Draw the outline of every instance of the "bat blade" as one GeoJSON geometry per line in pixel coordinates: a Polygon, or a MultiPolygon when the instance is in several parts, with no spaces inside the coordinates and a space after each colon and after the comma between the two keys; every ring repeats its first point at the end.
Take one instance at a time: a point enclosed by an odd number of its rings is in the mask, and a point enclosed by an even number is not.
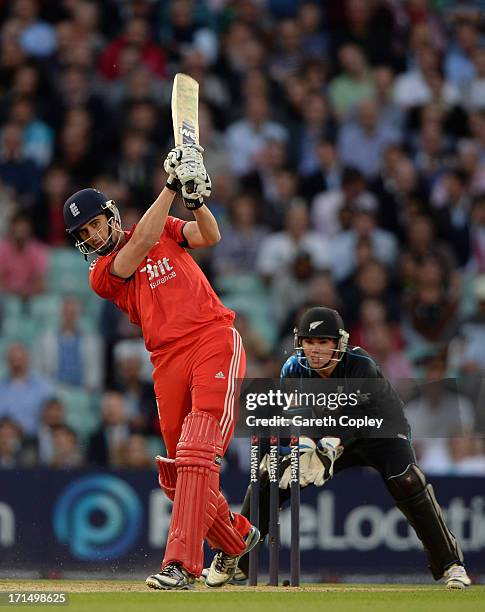
{"type": "Polygon", "coordinates": [[[175,146],[184,145],[199,144],[198,103],[198,94],[199,86],[196,80],[185,74],[181,73],[177,73],[174,80],[172,94],[171,105],[175,146]]]}

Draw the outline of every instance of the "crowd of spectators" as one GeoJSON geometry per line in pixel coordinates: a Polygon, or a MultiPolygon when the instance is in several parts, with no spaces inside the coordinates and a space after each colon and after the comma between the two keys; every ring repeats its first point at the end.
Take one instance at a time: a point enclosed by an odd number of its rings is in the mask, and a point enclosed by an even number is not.
{"type": "MultiPolygon", "coordinates": [[[[213,250],[192,252],[227,305],[235,309],[248,356],[249,376],[275,377],[292,346],[292,329],[299,314],[308,306],[321,304],[340,309],[353,343],[370,351],[391,379],[409,378],[423,373],[423,363],[440,355],[442,377],[458,377],[466,430],[456,443],[444,444],[428,466],[454,471],[463,463],[484,474],[484,461],[467,461],[468,455],[483,458],[483,439],[472,434],[485,422],[480,410],[481,378],[485,370],[485,148],[485,20],[481,1],[413,0],[137,0],[14,0],[0,3],[0,282],[3,299],[16,296],[25,308],[48,291],[49,260],[58,249],[73,249],[63,227],[62,205],[68,194],[90,185],[99,188],[117,202],[126,229],[140,217],[164,184],[162,161],[172,145],[171,82],[177,70],[190,74],[200,83],[200,136],[214,191],[209,204],[220,225],[223,239],[213,250]]],[[[0,467],[40,464],[61,467],[95,464],[142,467],[151,463],[147,436],[157,437],[156,411],[139,332],[111,305],[103,304],[94,326],[87,331],[79,324],[83,303],[73,295],[60,298],[58,329],[43,330],[30,353],[20,342],[5,346],[5,377],[0,390],[0,467]],[[95,397],[99,428],[82,435],[66,421],[64,404],[56,395],[57,384],[79,388],[95,397]]],[[[442,395],[430,393],[426,400],[438,411],[442,395]]],[[[189,219],[190,215],[178,201],[172,214],[189,219]]],[[[449,435],[458,434],[451,418],[449,435]]]]}

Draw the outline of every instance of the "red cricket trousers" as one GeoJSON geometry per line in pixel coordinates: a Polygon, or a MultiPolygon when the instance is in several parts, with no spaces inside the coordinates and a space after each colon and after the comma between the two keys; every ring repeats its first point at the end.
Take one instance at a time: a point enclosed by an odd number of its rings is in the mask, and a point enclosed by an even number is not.
{"type": "Polygon", "coordinates": [[[184,419],[193,410],[209,411],[220,423],[225,453],[233,432],[234,426],[237,379],[243,379],[246,362],[244,349],[240,335],[233,327],[225,323],[209,325],[195,337],[183,338],[172,347],[153,352],[151,358],[154,368],[153,377],[161,430],[169,458],[175,458],[176,449],[184,419]]]}
{"type": "MultiPolygon", "coordinates": [[[[245,371],[245,353],[240,335],[233,327],[225,323],[211,325],[204,329],[195,337],[183,339],[172,348],[152,353],[152,362],[155,368],[153,375],[161,430],[169,458],[175,458],[177,446],[185,418],[192,411],[202,411],[210,413],[220,425],[224,455],[232,436],[235,420],[235,405],[238,390],[237,380],[243,378],[245,371]]],[[[244,546],[243,539],[250,527],[249,521],[240,514],[230,513],[228,503],[219,491],[217,516],[206,537],[211,546],[222,550],[228,554],[239,554],[244,546]]],[[[202,566],[202,541],[199,558],[187,559],[179,544],[174,545],[172,523],[164,561],[181,560],[189,572],[199,576],[202,566]]],[[[186,536],[190,541],[191,535],[190,529],[186,536]]],[[[199,515],[192,520],[201,520],[199,515]]]]}

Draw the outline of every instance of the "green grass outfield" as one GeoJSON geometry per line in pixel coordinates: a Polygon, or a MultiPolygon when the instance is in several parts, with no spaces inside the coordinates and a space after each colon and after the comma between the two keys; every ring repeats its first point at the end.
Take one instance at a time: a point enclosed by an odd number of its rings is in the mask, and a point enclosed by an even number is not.
{"type": "MultiPolygon", "coordinates": [[[[46,591],[69,592],[69,606],[53,606],[60,611],[73,612],[152,612],[166,610],[173,612],[211,611],[218,612],[294,612],[320,611],[345,612],[364,610],[381,612],[427,612],[433,610],[441,612],[476,612],[485,609],[485,586],[474,586],[465,591],[450,591],[439,585],[378,585],[364,584],[360,585],[306,584],[297,589],[286,587],[228,587],[213,591],[201,585],[191,591],[177,592],[151,591],[139,581],[59,581],[37,580],[30,581],[0,580],[0,594],[4,597],[6,592],[46,591]]],[[[46,609],[46,605],[8,605],[2,604],[0,610],[17,609],[46,609]]]]}

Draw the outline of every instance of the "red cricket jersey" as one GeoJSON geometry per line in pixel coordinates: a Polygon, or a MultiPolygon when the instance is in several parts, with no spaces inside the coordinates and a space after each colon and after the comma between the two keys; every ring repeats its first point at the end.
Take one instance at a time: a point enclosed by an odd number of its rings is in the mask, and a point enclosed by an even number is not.
{"type": "MultiPolygon", "coordinates": [[[[182,229],[186,222],[169,215],[159,241],[155,244],[130,278],[124,279],[110,273],[111,265],[119,249],[108,255],[99,257],[90,265],[90,283],[93,290],[101,297],[115,303],[120,309],[128,314],[131,322],[141,326],[146,346],[150,352],[184,336],[196,333],[200,328],[213,322],[224,321],[231,323],[234,319],[234,312],[223,305],[199,267],[183,247],[187,245],[182,229]]],[[[129,232],[124,233],[129,240],[136,226],[129,232]]]]}

